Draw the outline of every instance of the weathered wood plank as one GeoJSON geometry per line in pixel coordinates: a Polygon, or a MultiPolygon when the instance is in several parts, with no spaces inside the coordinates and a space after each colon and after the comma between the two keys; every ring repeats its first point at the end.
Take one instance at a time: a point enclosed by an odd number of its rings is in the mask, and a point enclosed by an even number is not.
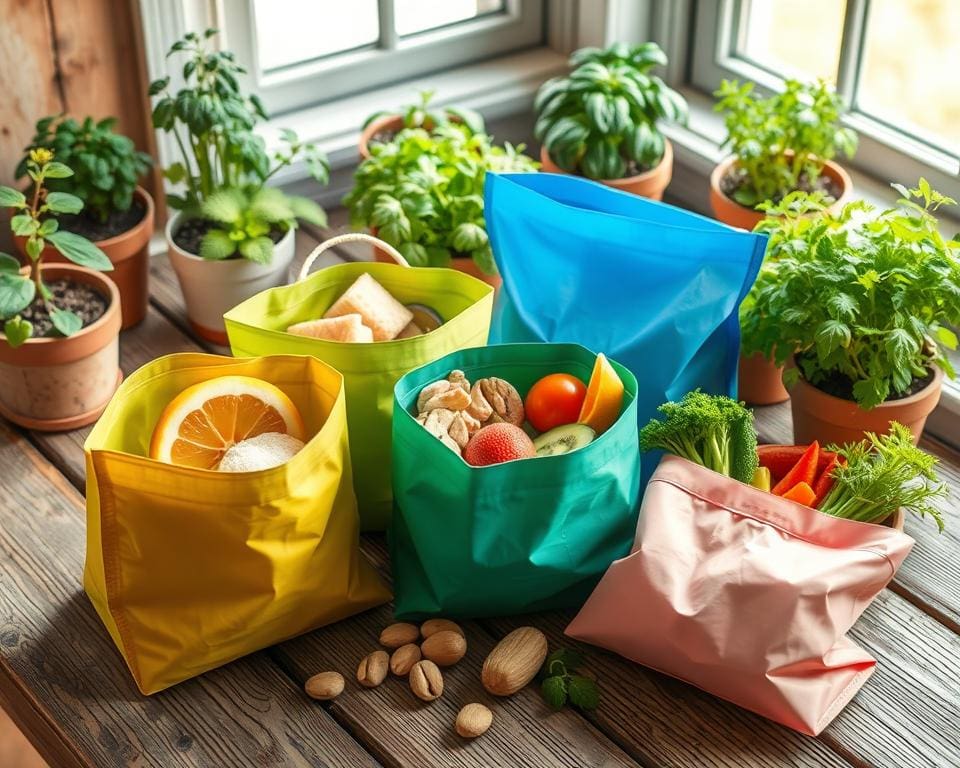
{"type": "MultiPolygon", "coordinates": [[[[601,687],[601,705],[588,719],[643,765],[685,768],[744,768],[748,766],[760,768],[846,766],[851,765],[827,746],[711,696],[693,687],[635,664],[616,655],[566,638],[562,632],[573,617],[572,613],[547,613],[481,621],[480,625],[496,639],[523,624],[536,626],[547,635],[552,650],[563,646],[582,650],[601,687]]],[[[367,535],[362,542],[364,553],[389,578],[389,556],[383,536],[367,535]]],[[[539,700],[539,691],[527,689],[539,700]]]]}
{"type": "Polygon", "coordinates": [[[81,588],[84,553],[83,499],[70,483],[24,439],[5,425],[0,425],[0,499],[0,685],[4,706],[12,710],[44,757],[55,765],[221,766],[226,765],[295,766],[372,765],[376,763],[328,714],[307,704],[303,694],[262,652],[151,697],[142,697],[81,588]]]}
{"type": "MultiPolygon", "coordinates": [[[[960,453],[935,440],[925,437],[921,440],[921,447],[940,458],[938,472],[948,487],[948,496],[936,503],[947,522],[946,530],[940,535],[933,520],[921,520],[909,514],[905,522],[905,531],[917,541],[915,547],[900,569],[891,589],[939,620],[955,632],[960,634],[960,517],[957,513],[960,508],[960,453]]],[[[792,443],[792,419],[789,404],[754,409],[762,442],[792,443]]]]}

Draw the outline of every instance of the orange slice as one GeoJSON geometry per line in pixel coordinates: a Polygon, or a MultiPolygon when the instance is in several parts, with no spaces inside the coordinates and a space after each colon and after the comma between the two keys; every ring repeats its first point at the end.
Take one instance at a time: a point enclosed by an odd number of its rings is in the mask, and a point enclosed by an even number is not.
{"type": "Polygon", "coordinates": [[[601,352],[597,357],[587,390],[586,396],[578,419],[579,423],[589,426],[599,435],[613,425],[620,415],[624,394],[624,386],[619,376],[601,352]]]}
{"type": "Polygon", "coordinates": [[[204,469],[216,469],[227,449],[240,441],[266,433],[275,432],[288,434],[300,440],[304,439],[305,427],[301,416],[290,398],[277,387],[263,380],[242,376],[223,376],[191,386],[171,401],[161,414],[151,439],[150,457],[168,463],[204,469]]]}

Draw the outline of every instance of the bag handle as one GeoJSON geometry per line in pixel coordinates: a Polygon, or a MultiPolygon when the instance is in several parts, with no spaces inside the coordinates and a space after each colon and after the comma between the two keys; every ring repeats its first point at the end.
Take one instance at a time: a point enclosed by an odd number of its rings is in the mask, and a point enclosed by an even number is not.
{"type": "Polygon", "coordinates": [[[370,234],[361,232],[348,232],[328,239],[316,246],[306,258],[302,266],[298,277],[298,281],[306,278],[312,265],[320,255],[330,248],[343,243],[354,242],[367,242],[386,253],[399,265],[403,267],[410,267],[409,263],[398,250],[388,243],[370,234]]]}

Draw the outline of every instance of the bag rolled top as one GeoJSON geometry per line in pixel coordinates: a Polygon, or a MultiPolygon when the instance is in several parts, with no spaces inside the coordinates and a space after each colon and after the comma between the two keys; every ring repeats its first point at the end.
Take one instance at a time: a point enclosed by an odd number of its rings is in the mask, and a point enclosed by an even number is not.
{"type": "MultiPolygon", "coordinates": [[[[313,355],[337,369],[344,377],[354,481],[360,511],[361,527],[365,530],[385,530],[392,505],[390,473],[393,388],[401,374],[455,350],[487,344],[494,290],[482,281],[450,268],[412,268],[395,264],[357,262],[325,267],[294,284],[261,292],[224,315],[232,353],[242,357],[269,354],[313,355]],[[362,274],[369,274],[403,304],[416,303],[430,306],[445,322],[436,330],[414,338],[370,343],[350,343],[331,341],[286,333],[291,324],[319,318],[362,274]]],[[[326,241],[309,256],[302,273],[322,250],[347,238],[373,240],[384,250],[393,248],[369,236],[354,233],[326,241]]]]}
{"type": "Polygon", "coordinates": [[[641,425],[653,417],[657,406],[697,388],[712,394],[735,396],[739,337],[738,307],[756,278],[766,246],[766,236],[740,231],[690,212],[569,175],[488,173],[485,182],[485,219],[503,285],[494,314],[490,343],[540,341],[577,343],[618,360],[634,372],[639,382],[637,416],[641,425]]]}
{"type": "Polygon", "coordinates": [[[912,547],[913,539],[896,529],[834,517],[735,481],[679,457],[664,456],[645,492],[632,554],[613,563],[566,633],[684,681],[803,733],[817,735],[839,712],[874,670],[876,661],[845,634],[892,577],[912,547]]]}

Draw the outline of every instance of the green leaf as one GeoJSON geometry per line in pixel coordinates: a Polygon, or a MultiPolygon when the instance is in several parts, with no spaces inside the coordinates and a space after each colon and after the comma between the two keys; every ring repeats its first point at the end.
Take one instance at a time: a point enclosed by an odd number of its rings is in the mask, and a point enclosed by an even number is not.
{"type": "Polygon", "coordinates": [[[573,649],[561,648],[551,653],[547,658],[544,667],[550,674],[558,674],[553,669],[553,664],[562,664],[564,668],[564,672],[569,671],[575,671],[584,665],[585,660],[581,653],[573,649]]]}
{"type": "Polygon", "coordinates": [[[269,223],[282,223],[290,222],[294,217],[288,198],[281,190],[270,187],[264,187],[253,196],[248,209],[249,214],[256,218],[269,223]]]}
{"type": "Polygon", "coordinates": [[[50,319],[56,330],[66,337],[72,336],[80,330],[83,326],[83,322],[79,315],[69,310],[65,310],[51,305],[50,310],[50,319]]]}
{"type": "Polygon", "coordinates": [[[419,243],[405,242],[398,245],[398,250],[412,267],[423,267],[429,265],[429,255],[425,247],[419,243]]]}
{"type": "Polygon", "coordinates": [[[487,245],[488,241],[488,237],[486,231],[480,226],[474,223],[466,222],[457,226],[453,233],[452,243],[455,250],[465,254],[487,245]]]}
{"type": "Polygon", "coordinates": [[[44,248],[45,243],[43,239],[35,236],[29,237],[26,243],[26,249],[28,257],[35,261],[39,258],[44,248]]]}
{"type": "Polygon", "coordinates": [[[0,186],[0,207],[24,207],[26,204],[26,197],[19,191],[6,186],[0,186]]]}
{"type": "Polygon", "coordinates": [[[44,220],[39,228],[38,233],[41,237],[46,237],[59,229],[59,222],[54,218],[48,218],[44,220]]]}
{"type": "Polygon", "coordinates": [[[202,237],[200,245],[200,257],[207,260],[219,261],[230,257],[236,252],[237,244],[225,231],[218,229],[211,229],[202,237]]]}
{"type": "Polygon", "coordinates": [[[84,237],[65,231],[57,231],[49,235],[47,239],[62,255],[75,264],[104,272],[113,270],[113,265],[103,251],[84,237]]]}
{"type": "Polygon", "coordinates": [[[187,178],[188,174],[186,167],[180,162],[174,162],[167,167],[163,172],[164,177],[173,184],[177,184],[183,181],[187,178]]]}
{"type": "Polygon", "coordinates": [[[21,265],[18,259],[8,254],[0,252],[0,274],[7,274],[18,275],[21,269],[21,265]]]}
{"type": "Polygon", "coordinates": [[[261,264],[268,264],[272,261],[273,255],[274,245],[271,238],[264,236],[242,241],[239,246],[239,250],[242,256],[251,261],[261,264]]]}
{"type": "Polygon", "coordinates": [[[17,274],[11,274],[7,272],[0,272],[0,317],[9,318],[18,314],[31,304],[35,297],[36,291],[36,284],[28,277],[17,274]]]}
{"type": "Polygon", "coordinates": [[[879,376],[876,376],[855,382],[853,386],[853,392],[854,400],[863,408],[869,410],[879,405],[884,402],[890,393],[890,386],[888,380],[879,376]]]}
{"type": "Polygon", "coordinates": [[[903,369],[909,369],[910,360],[920,347],[919,342],[914,339],[907,330],[900,328],[894,328],[887,336],[885,344],[888,356],[895,367],[903,369]]]}
{"type": "Polygon", "coordinates": [[[48,178],[52,178],[57,179],[70,177],[74,175],[74,171],[62,162],[53,161],[47,164],[44,168],[44,175],[48,178]]]}
{"type": "Polygon", "coordinates": [[[825,357],[836,349],[849,346],[851,339],[851,332],[849,326],[838,320],[829,319],[821,323],[814,334],[814,338],[817,345],[818,353],[821,357],[825,357]]]}
{"type": "Polygon", "coordinates": [[[167,87],[170,79],[169,76],[152,82],[149,86],[148,93],[150,97],[157,95],[167,87]]]}
{"type": "Polygon", "coordinates": [[[11,217],[10,221],[11,229],[14,235],[26,237],[36,233],[39,228],[39,226],[35,219],[29,214],[19,214],[11,217]]]}
{"type": "Polygon", "coordinates": [[[595,681],[583,676],[578,675],[574,675],[570,677],[568,684],[568,694],[571,703],[582,710],[592,710],[596,709],[599,703],[599,690],[595,681]]]}
{"type": "Polygon", "coordinates": [[[33,335],[33,324],[23,319],[18,315],[7,321],[4,326],[4,333],[8,343],[11,348],[16,348],[20,346],[33,335]]]}
{"type": "Polygon", "coordinates": [[[247,204],[246,198],[242,192],[236,189],[228,188],[213,193],[202,203],[200,211],[203,216],[213,221],[229,224],[239,221],[242,217],[247,204]]]}
{"type": "Polygon", "coordinates": [[[299,196],[288,196],[287,201],[295,218],[323,228],[328,227],[328,221],[326,213],[320,205],[312,199],[299,196]]]}
{"type": "Polygon", "coordinates": [[[72,194],[63,192],[48,192],[45,200],[45,204],[49,210],[57,213],[70,214],[74,214],[78,213],[83,209],[84,205],[83,201],[78,197],[72,194]]]}
{"type": "Polygon", "coordinates": [[[951,350],[956,350],[958,346],[958,335],[951,329],[941,326],[935,330],[935,335],[938,341],[944,346],[951,350]]]}
{"type": "Polygon", "coordinates": [[[566,703],[568,698],[566,679],[562,676],[553,676],[545,678],[541,685],[541,691],[544,698],[549,707],[556,711],[561,710],[566,703]]]}

